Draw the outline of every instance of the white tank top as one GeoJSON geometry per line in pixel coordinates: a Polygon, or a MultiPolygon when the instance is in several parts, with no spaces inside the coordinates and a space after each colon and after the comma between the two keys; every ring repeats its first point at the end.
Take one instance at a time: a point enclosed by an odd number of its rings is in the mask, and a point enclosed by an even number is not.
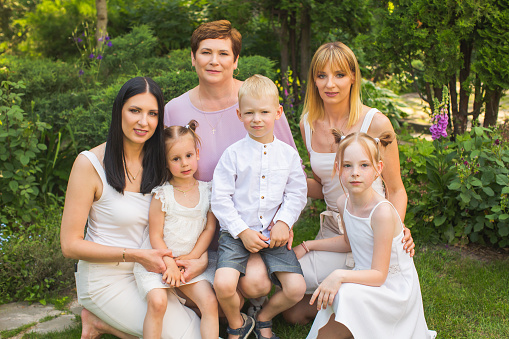
{"type": "MultiPolygon", "coordinates": [[[[307,120],[307,117],[303,117],[306,147],[309,154],[311,167],[314,173],[320,178],[322,185],[322,192],[328,208],[337,212],[337,200],[344,192],[340,184],[338,174],[332,176],[336,153],[319,153],[314,151],[311,146],[312,132],[307,120]]],[[[375,108],[371,108],[366,114],[360,129],[360,132],[367,133],[374,115],[379,111],[375,108]]],[[[381,178],[379,177],[373,182],[372,186],[375,190],[378,193],[385,197],[385,194],[381,178]]]]}
{"type": "Polygon", "coordinates": [[[103,185],[102,195],[98,201],[93,202],[88,217],[88,227],[85,239],[97,243],[105,245],[129,248],[140,248],[142,243],[144,230],[148,225],[149,206],[153,195],[126,191],[122,194],[118,192],[111,186],[107,182],[104,169],[95,154],[89,151],[85,151],[80,153],[85,155],[90,161],[99,175],[103,185]]]}

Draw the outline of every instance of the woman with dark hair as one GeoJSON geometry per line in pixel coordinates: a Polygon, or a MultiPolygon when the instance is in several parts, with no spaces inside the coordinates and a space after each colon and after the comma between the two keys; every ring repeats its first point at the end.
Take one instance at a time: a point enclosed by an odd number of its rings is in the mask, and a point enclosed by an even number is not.
{"type": "MultiPolygon", "coordinates": [[[[225,149],[246,136],[246,131],[237,116],[238,102],[238,91],[243,82],[234,78],[234,72],[237,68],[242,44],[241,34],[226,19],[202,24],[193,33],[191,39],[191,59],[199,79],[199,85],[180,96],[171,100],[165,107],[165,126],[178,125],[185,125],[189,120],[193,119],[199,122],[198,134],[202,140],[200,148],[200,159],[195,177],[202,181],[210,181],[216,166],[225,149]]],[[[265,297],[270,291],[272,286],[265,265],[258,253],[250,255],[245,274],[239,281],[239,287],[245,297],[252,298],[265,297]]],[[[207,266],[207,258],[205,253],[200,259],[194,260],[179,261],[178,264],[185,267],[184,276],[189,279],[203,272],[207,266]]],[[[282,117],[275,122],[274,131],[276,138],[296,148],[288,122],[283,112],[282,117]]],[[[210,244],[213,251],[209,251],[209,265],[215,265],[215,248],[217,248],[217,239],[210,244]]],[[[261,299],[257,306],[265,299],[261,299]]]]}
{"type": "MultiPolygon", "coordinates": [[[[111,122],[107,142],[80,154],[75,161],[69,179],[61,227],[61,245],[64,256],[79,259],[76,277],[78,300],[84,308],[82,312],[82,338],[97,338],[104,333],[109,333],[121,338],[134,338],[142,336],[147,303],[140,296],[133,273],[134,262],[138,262],[149,271],[163,273],[166,268],[162,257],[172,255],[170,250],[140,249],[144,230],[148,226],[149,207],[152,196],[150,191],[166,179],[166,166],[163,133],[163,119],[164,99],[160,88],[151,78],[137,77],[126,82],[119,92],[113,105],[111,122]],[[86,236],[83,236],[87,224],[86,236]]],[[[194,338],[200,336],[199,320],[195,313],[184,306],[174,293],[168,296],[168,305],[163,326],[163,338],[194,338]]]]}

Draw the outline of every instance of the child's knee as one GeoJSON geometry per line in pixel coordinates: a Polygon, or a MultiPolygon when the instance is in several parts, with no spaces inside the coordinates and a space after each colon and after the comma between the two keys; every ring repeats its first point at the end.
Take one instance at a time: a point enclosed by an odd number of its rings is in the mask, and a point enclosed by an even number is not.
{"type": "Polygon", "coordinates": [[[200,298],[199,305],[199,309],[203,308],[202,313],[207,312],[215,312],[217,315],[218,305],[218,304],[216,296],[213,292],[209,293],[208,293],[200,298]]]}
{"type": "Polygon", "coordinates": [[[147,306],[151,312],[155,313],[156,314],[163,314],[163,316],[166,311],[167,305],[167,296],[164,292],[164,294],[160,294],[149,296],[147,296],[147,306]]]}
{"type": "Polygon", "coordinates": [[[296,303],[300,301],[304,297],[306,290],[306,286],[304,278],[300,275],[296,275],[295,278],[290,279],[283,283],[282,286],[283,292],[288,299],[296,303]]]}
{"type": "Polygon", "coordinates": [[[233,296],[236,292],[237,294],[237,281],[233,281],[235,280],[221,278],[216,275],[216,279],[214,281],[214,289],[216,294],[218,298],[227,298],[233,296]]]}

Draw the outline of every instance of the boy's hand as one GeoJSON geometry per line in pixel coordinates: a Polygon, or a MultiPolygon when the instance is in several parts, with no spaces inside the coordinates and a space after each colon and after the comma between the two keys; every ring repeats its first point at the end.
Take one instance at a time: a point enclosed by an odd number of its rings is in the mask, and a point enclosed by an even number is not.
{"type": "Polygon", "coordinates": [[[165,282],[172,287],[178,287],[180,286],[181,278],[181,274],[180,269],[176,264],[174,260],[168,261],[170,260],[166,261],[167,267],[166,271],[164,273],[162,278],[164,283],[165,282]]]}
{"type": "Polygon", "coordinates": [[[238,234],[238,236],[242,241],[244,246],[248,251],[252,253],[256,253],[260,251],[260,250],[269,246],[265,241],[270,240],[264,236],[260,233],[250,229],[247,229],[238,234]]]}
{"type": "Polygon", "coordinates": [[[270,248],[279,247],[286,245],[289,239],[290,230],[288,226],[285,222],[279,220],[275,223],[270,232],[271,241],[270,242],[270,248]]]}
{"type": "Polygon", "coordinates": [[[195,256],[190,253],[189,254],[180,256],[174,259],[177,260],[188,260],[197,259],[200,257],[195,256]]]}

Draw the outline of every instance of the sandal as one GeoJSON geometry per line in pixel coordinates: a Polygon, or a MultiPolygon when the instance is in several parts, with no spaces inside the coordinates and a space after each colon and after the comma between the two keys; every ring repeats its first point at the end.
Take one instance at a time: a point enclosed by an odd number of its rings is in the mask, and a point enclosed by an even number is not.
{"type": "Polygon", "coordinates": [[[243,313],[241,313],[241,315],[244,321],[243,325],[239,328],[235,329],[231,329],[228,325],[227,329],[227,333],[233,335],[238,335],[240,339],[246,339],[253,330],[255,326],[255,322],[253,318],[243,313]]]}
{"type": "Polygon", "coordinates": [[[262,336],[260,332],[260,329],[267,328],[272,328],[272,321],[267,321],[263,322],[256,320],[256,322],[254,332],[257,339],[280,339],[280,338],[276,336],[274,332],[272,332],[272,336],[269,338],[262,336]]]}

